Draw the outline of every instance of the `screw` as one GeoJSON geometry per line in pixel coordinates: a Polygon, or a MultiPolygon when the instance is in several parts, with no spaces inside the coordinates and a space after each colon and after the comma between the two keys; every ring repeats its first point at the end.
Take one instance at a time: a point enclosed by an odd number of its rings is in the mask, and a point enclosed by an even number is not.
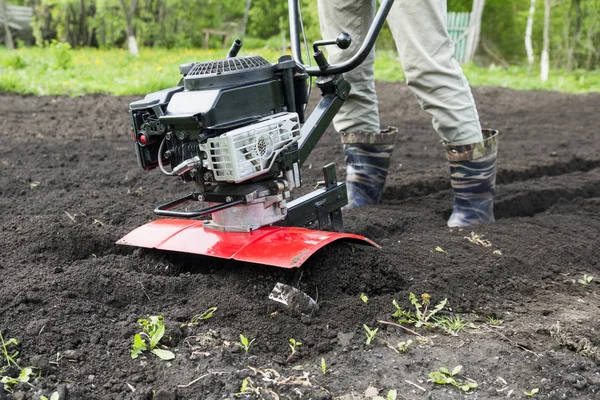
{"type": "Polygon", "coordinates": [[[231,196],[227,196],[225,199],[227,203],[232,202],[233,200],[233,198],[231,196]]]}
{"type": "Polygon", "coordinates": [[[197,198],[199,202],[203,202],[205,200],[205,196],[201,194],[199,194],[197,198]]]}
{"type": "Polygon", "coordinates": [[[169,132],[166,134],[166,138],[167,140],[171,140],[172,138],[172,136],[171,132],[169,132]]]}

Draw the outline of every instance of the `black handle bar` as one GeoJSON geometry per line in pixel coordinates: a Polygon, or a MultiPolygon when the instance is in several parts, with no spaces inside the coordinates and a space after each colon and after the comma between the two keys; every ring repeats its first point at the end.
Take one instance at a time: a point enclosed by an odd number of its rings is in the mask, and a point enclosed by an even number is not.
{"type": "Polygon", "coordinates": [[[301,46],[299,34],[299,4],[300,0],[288,0],[290,31],[290,38],[293,58],[298,65],[303,68],[308,75],[313,76],[334,75],[350,71],[360,65],[366,58],[375,44],[376,40],[388,14],[395,0],[384,0],[377,12],[374,20],[368,31],[364,41],[358,51],[350,59],[338,64],[332,64],[323,70],[318,67],[311,67],[303,63],[301,52],[301,46]]]}

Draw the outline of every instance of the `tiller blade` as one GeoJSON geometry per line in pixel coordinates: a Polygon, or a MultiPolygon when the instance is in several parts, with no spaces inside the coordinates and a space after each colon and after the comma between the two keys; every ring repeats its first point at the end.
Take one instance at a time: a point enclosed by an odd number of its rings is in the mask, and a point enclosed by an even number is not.
{"type": "Polygon", "coordinates": [[[136,229],[118,241],[117,244],[194,254],[287,268],[293,268],[300,267],[310,256],[323,247],[337,240],[345,240],[362,244],[367,244],[380,248],[376,243],[362,236],[354,234],[314,230],[295,227],[278,227],[268,226],[249,232],[226,232],[203,228],[203,221],[165,218],[153,221],[136,229]]]}

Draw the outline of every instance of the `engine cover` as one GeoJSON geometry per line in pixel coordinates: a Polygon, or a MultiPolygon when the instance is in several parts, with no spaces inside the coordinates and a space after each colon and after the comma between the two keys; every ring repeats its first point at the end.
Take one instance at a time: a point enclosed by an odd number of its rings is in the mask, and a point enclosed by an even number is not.
{"type": "Polygon", "coordinates": [[[300,138],[300,132],[297,113],[281,113],[271,117],[267,117],[255,123],[230,131],[215,138],[208,139],[206,143],[200,145],[200,149],[206,156],[203,165],[206,169],[212,170],[216,181],[224,181],[232,183],[239,183],[266,173],[270,170],[276,157],[284,150],[300,138]]]}

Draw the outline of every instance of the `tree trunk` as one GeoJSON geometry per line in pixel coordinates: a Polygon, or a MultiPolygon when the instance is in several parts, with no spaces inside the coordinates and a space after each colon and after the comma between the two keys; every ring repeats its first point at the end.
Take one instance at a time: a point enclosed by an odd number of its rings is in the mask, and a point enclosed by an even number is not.
{"type": "Polygon", "coordinates": [[[550,14],[550,0],[545,0],[544,22],[543,37],[543,48],[541,60],[541,82],[547,82],[549,75],[549,36],[550,14]]]}
{"type": "Polygon", "coordinates": [[[473,60],[480,40],[481,24],[483,12],[485,5],[485,0],[473,0],[473,4],[472,8],[470,21],[469,26],[469,33],[467,39],[466,48],[466,52],[465,61],[469,62],[473,60]]]}
{"type": "Polygon", "coordinates": [[[246,0],[246,4],[243,16],[241,29],[240,32],[242,38],[244,38],[246,34],[247,24],[250,8],[251,8],[252,0],[246,0]]]}
{"type": "Polygon", "coordinates": [[[4,17],[5,40],[5,43],[9,51],[10,50],[14,50],[14,45],[12,35],[10,31],[8,14],[6,0],[0,0],[2,9],[2,14],[4,17]]]}
{"type": "Polygon", "coordinates": [[[126,17],[126,28],[128,40],[128,48],[131,55],[138,56],[139,54],[137,43],[134,32],[133,25],[133,16],[136,9],[136,0],[129,0],[129,6],[128,8],[126,0],[121,0],[121,4],[126,17]]]}
{"type": "Polygon", "coordinates": [[[530,70],[534,62],[534,58],[531,38],[532,34],[533,23],[535,10],[535,0],[531,0],[531,2],[527,22],[525,36],[525,46],[527,54],[527,58],[529,67],[530,70]]]}

